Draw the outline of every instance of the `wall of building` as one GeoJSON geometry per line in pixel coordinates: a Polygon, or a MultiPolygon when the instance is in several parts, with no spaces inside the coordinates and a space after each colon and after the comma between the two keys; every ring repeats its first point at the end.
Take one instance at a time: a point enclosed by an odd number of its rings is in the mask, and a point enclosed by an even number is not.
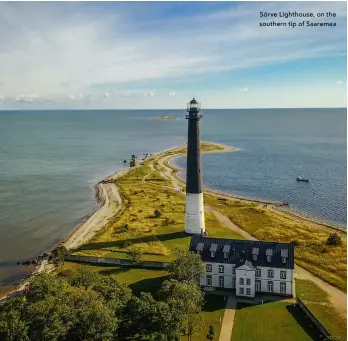
{"type": "Polygon", "coordinates": [[[241,296],[251,297],[255,297],[255,271],[250,269],[250,270],[236,268],[236,295],[241,296]],[[240,279],[242,278],[243,280],[243,284],[240,284],[240,279]],[[243,288],[243,295],[240,291],[240,288],[243,288]],[[248,295],[247,293],[247,289],[250,289],[250,293],[248,295]],[[250,280],[250,284],[248,285],[246,280],[250,280]]]}
{"type": "MultiPolygon", "coordinates": [[[[293,296],[293,269],[283,269],[267,267],[258,267],[261,271],[261,276],[257,278],[254,274],[247,277],[251,279],[254,275],[254,282],[260,279],[261,285],[261,292],[268,293],[268,282],[271,281],[273,282],[273,293],[277,294],[281,294],[280,289],[280,283],[285,281],[286,285],[286,291],[285,295],[293,296]],[[280,274],[281,270],[286,272],[286,279],[281,279],[280,274]],[[268,271],[269,269],[273,270],[273,278],[268,278],[268,271]]],[[[207,286],[207,275],[212,275],[212,286],[218,288],[219,286],[219,277],[224,275],[224,288],[231,289],[236,289],[233,285],[233,279],[236,279],[236,275],[233,272],[233,268],[236,266],[232,264],[212,263],[205,263],[206,265],[208,264],[212,266],[212,271],[205,274],[201,276],[200,283],[201,286],[207,286]],[[224,273],[219,273],[219,265],[224,265],[224,273]]],[[[237,282],[235,286],[238,286],[237,282]]]]}

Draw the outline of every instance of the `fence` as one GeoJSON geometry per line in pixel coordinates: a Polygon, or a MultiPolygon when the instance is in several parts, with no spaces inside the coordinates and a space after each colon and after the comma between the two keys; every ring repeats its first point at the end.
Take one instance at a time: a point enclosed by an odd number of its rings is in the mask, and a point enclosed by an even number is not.
{"type": "Polygon", "coordinates": [[[331,334],[329,332],[323,325],[313,314],[309,309],[303,302],[300,298],[297,297],[296,300],[297,305],[301,308],[301,309],[312,322],[323,336],[326,338],[331,336],[331,334]]]}
{"type": "MultiPolygon", "coordinates": [[[[71,255],[66,258],[67,261],[73,261],[87,263],[97,264],[112,265],[129,266],[133,266],[136,264],[135,263],[128,259],[112,258],[101,257],[87,256],[83,256],[71,255]]],[[[166,268],[169,264],[169,262],[142,261],[136,266],[147,268],[166,268]]]]}

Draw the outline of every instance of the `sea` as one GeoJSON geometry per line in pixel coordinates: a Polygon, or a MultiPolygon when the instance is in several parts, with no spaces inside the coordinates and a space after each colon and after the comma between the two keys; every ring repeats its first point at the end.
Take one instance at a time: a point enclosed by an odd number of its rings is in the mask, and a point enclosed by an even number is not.
{"type": "MultiPolygon", "coordinates": [[[[78,110],[42,111],[0,111],[0,292],[6,290],[28,273],[31,269],[16,263],[33,258],[51,247],[71,232],[74,228],[99,207],[95,199],[94,185],[107,176],[125,167],[123,160],[130,160],[131,154],[155,153],[185,143],[187,139],[187,123],[185,110],[78,110]],[[160,115],[177,117],[177,120],[157,120],[160,115]]],[[[302,109],[202,110],[201,139],[237,147],[238,151],[230,153],[206,154],[202,155],[203,181],[207,187],[238,196],[271,201],[289,202],[289,210],[345,229],[347,220],[347,196],[346,192],[347,166],[347,135],[346,108],[338,109],[302,109]],[[310,183],[296,182],[296,176],[309,177],[310,183]]],[[[184,170],[186,161],[184,157],[179,157],[173,162],[184,170]]]]}

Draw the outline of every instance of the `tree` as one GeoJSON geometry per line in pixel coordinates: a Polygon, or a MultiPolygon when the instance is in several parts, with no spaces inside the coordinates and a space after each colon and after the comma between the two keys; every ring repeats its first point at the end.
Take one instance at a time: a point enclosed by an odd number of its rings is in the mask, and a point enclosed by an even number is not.
{"type": "Polygon", "coordinates": [[[176,313],[184,315],[186,327],[187,327],[189,340],[191,340],[192,336],[199,330],[198,326],[201,325],[201,312],[204,301],[204,295],[200,289],[198,285],[190,283],[187,281],[179,281],[173,279],[164,281],[161,289],[159,295],[168,305],[171,310],[176,313]]]}
{"type": "Polygon", "coordinates": [[[215,336],[215,329],[213,325],[209,325],[208,332],[206,337],[209,341],[213,341],[215,336]]]}
{"type": "Polygon", "coordinates": [[[341,237],[335,232],[335,233],[330,234],[327,240],[327,245],[331,245],[336,246],[343,244],[342,243],[341,237]]]}
{"type": "Polygon", "coordinates": [[[201,276],[205,271],[205,267],[199,255],[189,251],[179,253],[178,257],[175,261],[171,262],[168,268],[171,278],[175,279],[179,281],[187,281],[191,283],[198,283],[201,276]]]}
{"type": "Polygon", "coordinates": [[[60,267],[61,268],[64,263],[65,259],[69,254],[69,252],[65,246],[64,245],[60,245],[52,251],[52,254],[53,256],[57,261],[60,267]]]}
{"type": "Polygon", "coordinates": [[[100,279],[100,277],[94,272],[88,270],[84,268],[82,268],[75,271],[75,274],[71,277],[70,282],[71,285],[77,287],[82,287],[86,290],[97,283],[100,279]]]}
{"type": "Polygon", "coordinates": [[[8,301],[2,306],[0,306],[0,340],[7,341],[29,341],[28,332],[28,324],[22,317],[26,302],[24,297],[20,297],[18,298],[14,298],[8,301]]]}
{"type": "Polygon", "coordinates": [[[133,264],[137,265],[141,263],[142,257],[142,253],[141,251],[137,249],[134,249],[128,254],[130,259],[133,263],[133,264]]]}

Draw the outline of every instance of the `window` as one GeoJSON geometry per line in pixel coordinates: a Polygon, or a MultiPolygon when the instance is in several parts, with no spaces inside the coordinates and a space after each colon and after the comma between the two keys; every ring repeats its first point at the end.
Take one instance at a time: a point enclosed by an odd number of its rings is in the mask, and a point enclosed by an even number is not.
{"type": "Polygon", "coordinates": [[[257,261],[257,255],[255,253],[253,256],[253,261],[257,261]]]}
{"type": "Polygon", "coordinates": [[[232,282],[232,287],[235,288],[236,286],[236,281],[234,278],[232,282]]]}
{"type": "Polygon", "coordinates": [[[271,256],[267,256],[267,262],[271,262],[271,256]]]}
{"type": "Polygon", "coordinates": [[[286,262],[286,258],[284,257],[282,257],[282,263],[285,264],[286,262]]]}
{"type": "Polygon", "coordinates": [[[208,272],[212,272],[212,265],[210,264],[206,264],[206,271],[208,272]]]}
{"type": "Polygon", "coordinates": [[[280,271],[280,278],[282,279],[286,279],[286,271],[280,271]]]}
{"type": "Polygon", "coordinates": [[[215,256],[215,251],[211,251],[211,257],[214,258],[215,256]]]}
{"type": "Polygon", "coordinates": [[[255,283],[255,290],[257,291],[261,291],[261,281],[260,280],[256,280],[255,283]]]}
{"type": "Polygon", "coordinates": [[[251,281],[248,277],[246,280],[246,285],[251,285],[251,281]]]}
{"type": "Polygon", "coordinates": [[[239,294],[243,295],[244,293],[244,288],[240,288],[239,290],[239,294]]]}
{"type": "Polygon", "coordinates": [[[274,277],[274,273],[273,270],[268,270],[268,278],[273,278],[274,277]]]}
{"type": "Polygon", "coordinates": [[[258,268],[257,267],[255,276],[257,277],[261,277],[261,269],[258,268]]]}
{"type": "Polygon", "coordinates": [[[224,287],[224,278],[225,277],[221,276],[219,278],[219,285],[220,287],[224,287]]]}
{"type": "Polygon", "coordinates": [[[273,292],[273,283],[274,282],[270,281],[268,283],[268,292],[273,292]]]}
{"type": "Polygon", "coordinates": [[[224,266],[223,265],[219,265],[219,273],[224,273],[224,266]]]}
{"type": "Polygon", "coordinates": [[[244,285],[244,278],[240,278],[239,283],[240,285],[244,285]]]}
{"type": "Polygon", "coordinates": [[[280,293],[285,294],[286,294],[286,283],[285,282],[281,282],[280,285],[280,293]]]}
{"type": "Polygon", "coordinates": [[[251,295],[251,290],[252,289],[248,288],[246,290],[246,295],[251,295]]]}
{"type": "Polygon", "coordinates": [[[212,286],[212,276],[211,275],[207,275],[207,286],[212,286]]]}

